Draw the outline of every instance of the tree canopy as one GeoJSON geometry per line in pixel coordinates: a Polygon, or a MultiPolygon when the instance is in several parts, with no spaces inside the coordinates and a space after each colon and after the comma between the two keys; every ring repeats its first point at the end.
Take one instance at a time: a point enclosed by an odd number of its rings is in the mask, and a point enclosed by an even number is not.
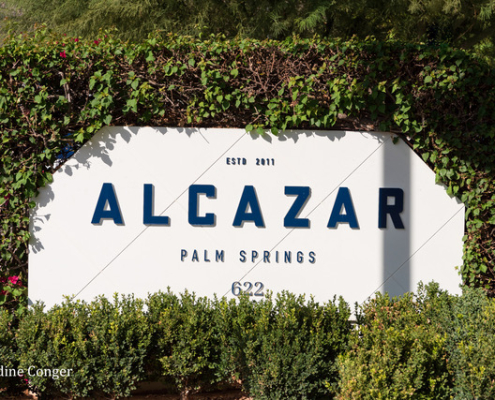
{"type": "Polygon", "coordinates": [[[495,0],[287,0],[283,1],[271,0],[166,0],[6,0],[0,11],[6,19],[1,28],[4,33],[9,29],[24,31],[31,29],[36,24],[45,24],[55,31],[73,36],[95,37],[101,29],[117,28],[120,39],[141,40],[154,31],[184,35],[198,36],[223,34],[228,38],[239,37],[261,39],[281,39],[296,34],[302,37],[320,36],[330,38],[350,39],[353,35],[362,38],[369,36],[384,39],[391,36],[409,42],[447,43],[456,47],[481,49],[488,53],[495,38],[495,0]]]}

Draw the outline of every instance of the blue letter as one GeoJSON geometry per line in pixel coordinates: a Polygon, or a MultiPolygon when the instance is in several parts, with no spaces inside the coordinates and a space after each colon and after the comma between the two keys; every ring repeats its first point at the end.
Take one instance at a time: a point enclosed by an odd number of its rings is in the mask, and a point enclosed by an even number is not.
{"type": "Polygon", "coordinates": [[[215,186],[211,185],[191,185],[189,188],[189,198],[188,219],[189,223],[194,226],[214,226],[215,222],[215,214],[209,213],[202,217],[198,216],[198,194],[206,194],[207,198],[216,198],[216,190],[215,186]]]}
{"type": "Polygon", "coordinates": [[[122,216],[120,210],[116,195],[112,183],[104,183],[101,190],[94,213],[91,223],[94,224],[100,224],[102,219],[112,219],[115,224],[123,224],[122,216]],[[109,209],[105,211],[105,207],[108,202],[109,209]]]}
{"type": "Polygon", "coordinates": [[[346,187],[340,187],[337,196],[327,227],[330,228],[335,228],[338,223],[349,223],[350,227],[359,229],[359,227],[354,208],[351,198],[349,189],[346,187]],[[346,209],[345,210],[345,214],[341,214],[342,208],[346,209]]]}
{"type": "Polygon", "coordinates": [[[403,210],[404,191],[400,188],[379,188],[379,228],[387,228],[387,214],[390,214],[393,224],[396,229],[404,229],[404,225],[401,219],[400,214],[403,210]],[[388,205],[388,197],[394,197],[395,200],[393,205],[388,205]]]}
{"type": "Polygon", "coordinates": [[[255,188],[252,186],[245,186],[240,201],[234,220],[233,225],[238,227],[242,225],[244,221],[253,221],[257,227],[265,227],[259,204],[256,194],[255,188]],[[248,205],[252,211],[249,214],[247,211],[248,205]]]}
{"type": "Polygon", "coordinates": [[[216,250],[216,261],[219,262],[219,261],[224,262],[224,250],[216,250]]]}
{"type": "Polygon", "coordinates": [[[297,196],[292,206],[286,215],[284,219],[284,227],[293,228],[299,228],[297,227],[308,228],[309,226],[309,219],[305,218],[297,218],[310,196],[310,187],[304,186],[285,186],[285,195],[295,195],[297,196]]]}
{"type": "Polygon", "coordinates": [[[154,201],[153,196],[153,184],[144,184],[144,201],[143,220],[143,224],[148,225],[169,225],[170,221],[168,216],[153,216],[153,205],[154,201]]]}

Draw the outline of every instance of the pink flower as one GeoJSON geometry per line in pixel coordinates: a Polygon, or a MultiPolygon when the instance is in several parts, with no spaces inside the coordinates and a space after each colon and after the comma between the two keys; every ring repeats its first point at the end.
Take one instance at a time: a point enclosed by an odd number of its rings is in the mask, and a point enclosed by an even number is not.
{"type": "Polygon", "coordinates": [[[7,279],[14,285],[17,284],[18,280],[19,282],[19,277],[17,276],[11,276],[7,279]]]}
{"type": "Polygon", "coordinates": [[[100,40],[98,39],[96,40],[94,40],[94,44],[98,45],[100,42],[100,40]]]}
{"type": "Polygon", "coordinates": [[[60,57],[65,58],[66,58],[66,55],[65,50],[61,52],[60,53],[60,57]]]}
{"type": "Polygon", "coordinates": [[[79,38],[75,38],[74,41],[75,42],[79,42],[79,38]]]}

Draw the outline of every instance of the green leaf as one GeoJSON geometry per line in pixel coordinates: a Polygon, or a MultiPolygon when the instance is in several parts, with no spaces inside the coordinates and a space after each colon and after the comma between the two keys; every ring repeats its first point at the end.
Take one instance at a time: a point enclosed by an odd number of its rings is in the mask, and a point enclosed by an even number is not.
{"type": "Polygon", "coordinates": [[[105,125],[110,125],[111,121],[112,121],[112,117],[111,115],[107,115],[107,117],[106,115],[103,121],[105,125]]]}
{"type": "Polygon", "coordinates": [[[126,104],[133,112],[137,112],[137,99],[128,99],[126,103],[126,104]]]}

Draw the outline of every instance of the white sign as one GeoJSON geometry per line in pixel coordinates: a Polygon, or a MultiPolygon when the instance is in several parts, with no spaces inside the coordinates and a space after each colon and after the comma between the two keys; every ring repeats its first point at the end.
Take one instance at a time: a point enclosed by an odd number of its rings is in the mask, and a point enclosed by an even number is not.
{"type": "Polygon", "coordinates": [[[462,237],[464,233],[464,206],[455,198],[449,198],[443,186],[435,184],[435,175],[401,139],[394,145],[392,134],[336,131],[302,131],[260,136],[236,129],[202,129],[111,127],[102,130],[55,173],[53,183],[41,190],[31,217],[31,235],[29,263],[29,296],[31,301],[42,300],[49,306],[62,301],[65,294],[90,301],[99,294],[134,293],[138,298],[169,287],[176,293],[188,290],[201,295],[236,296],[243,290],[258,299],[269,291],[278,292],[283,290],[314,296],[317,301],[325,301],[339,294],[348,302],[362,302],[377,291],[396,295],[415,290],[419,281],[427,282],[434,280],[450,292],[459,293],[460,276],[454,267],[462,265],[462,237]]]}

